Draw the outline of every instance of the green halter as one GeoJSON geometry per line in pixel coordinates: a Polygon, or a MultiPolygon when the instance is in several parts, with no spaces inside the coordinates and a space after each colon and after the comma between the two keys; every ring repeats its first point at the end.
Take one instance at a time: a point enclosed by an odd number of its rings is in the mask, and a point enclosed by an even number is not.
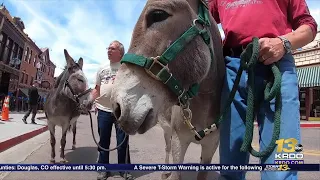
{"type": "Polygon", "coordinates": [[[279,137],[280,131],[281,109],[280,89],[281,87],[281,74],[276,64],[270,65],[274,76],[274,81],[268,82],[265,92],[265,100],[269,101],[274,98],[276,99],[275,122],[272,140],[268,147],[264,151],[258,152],[253,149],[251,145],[253,132],[253,127],[255,108],[255,104],[254,81],[254,66],[258,61],[259,47],[258,38],[254,38],[241,55],[241,65],[232,89],[223,112],[218,118],[214,120],[214,123],[203,130],[197,132],[191,121],[192,117],[192,113],[189,107],[190,99],[191,99],[198,94],[199,84],[196,83],[190,86],[188,90],[184,89],[181,84],[170,72],[168,67],[168,63],[172,62],[188,43],[192,41],[196,36],[200,35],[208,46],[211,54],[211,61],[213,61],[213,50],[210,46],[211,39],[209,33],[205,28],[201,29],[197,28],[197,23],[204,26],[209,27],[211,26],[208,9],[204,2],[200,1],[198,12],[198,18],[193,21],[193,25],[178,38],[162,55],[155,57],[146,57],[139,55],[127,53],[122,58],[121,63],[129,63],[137,65],[144,68],[149,75],[162,82],[178,97],[178,100],[182,109],[182,114],[186,123],[195,135],[195,139],[199,141],[218,127],[221,122],[226,111],[230,107],[239,84],[242,72],[247,69],[249,72],[249,80],[248,105],[246,117],[246,131],[243,143],[241,149],[242,152],[249,152],[256,157],[267,157],[272,152],[276,145],[275,142],[279,137]]]}
{"type": "Polygon", "coordinates": [[[190,86],[188,90],[185,90],[181,84],[170,72],[168,67],[168,63],[172,62],[176,57],[196,36],[200,35],[203,39],[205,43],[209,46],[211,52],[213,52],[210,46],[210,37],[209,32],[205,28],[201,29],[197,28],[197,23],[201,24],[201,25],[210,27],[211,26],[209,18],[208,8],[200,1],[198,14],[198,18],[193,21],[193,25],[186,31],[173,43],[166,50],[162,55],[155,57],[146,57],[134,54],[127,53],[122,57],[121,63],[129,63],[137,65],[145,69],[149,75],[163,82],[178,98],[179,104],[186,107],[191,99],[198,94],[199,85],[200,84],[196,83],[190,86]]]}

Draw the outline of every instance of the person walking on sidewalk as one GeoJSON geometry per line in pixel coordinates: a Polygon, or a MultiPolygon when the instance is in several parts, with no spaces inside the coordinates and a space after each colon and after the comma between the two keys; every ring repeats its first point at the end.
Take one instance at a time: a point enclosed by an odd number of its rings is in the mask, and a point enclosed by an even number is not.
{"type": "Polygon", "coordinates": [[[31,123],[34,124],[38,124],[35,121],[35,117],[37,113],[38,107],[39,96],[37,87],[38,83],[36,82],[34,82],[32,86],[29,90],[28,92],[29,100],[29,108],[27,112],[23,118],[22,120],[26,125],[27,123],[27,121],[26,120],[32,111],[31,123]]]}
{"type": "MultiPolygon", "coordinates": [[[[300,130],[299,97],[297,73],[293,56],[291,51],[306,45],[314,40],[317,30],[317,24],[314,18],[310,14],[308,7],[305,0],[248,0],[244,1],[236,0],[209,0],[208,4],[210,11],[216,22],[221,24],[225,34],[223,46],[226,68],[226,77],[221,102],[225,102],[230,93],[238,71],[240,66],[240,56],[242,52],[251,41],[253,37],[259,38],[260,49],[259,56],[259,62],[255,68],[255,92],[261,94],[256,96],[263,98],[264,82],[269,79],[271,73],[268,66],[274,63],[278,63],[282,77],[281,88],[281,114],[280,139],[294,138],[301,144],[300,130]]],[[[244,72],[233,101],[220,126],[220,164],[249,164],[249,153],[240,151],[243,142],[246,127],[244,122],[246,118],[248,90],[247,86],[248,80],[248,73],[244,72]]],[[[259,107],[257,115],[257,119],[259,127],[259,137],[260,151],[264,151],[271,141],[274,124],[275,99],[270,102],[264,101],[259,107]]],[[[266,171],[261,171],[261,180],[297,180],[297,171],[274,172],[266,171]]],[[[245,179],[245,171],[237,172],[221,172],[221,179],[231,180],[241,180],[245,179]]],[[[260,164],[275,164],[276,148],[268,157],[261,159],[260,164]]]]}
{"type": "MultiPolygon", "coordinates": [[[[96,85],[94,90],[93,88],[92,94],[95,100],[94,104],[97,109],[98,117],[97,115],[98,125],[98,131],[100,138],[99,145],[104,148],[108,149],[110,145],[110,141],[112,129],[113,124],[115,124],[117,144],[117,146],[124,141],[124,143],[117,149],[118,155],[118,163],[120,164],[131,163],[130,159],[129,148],[129,137],[128,135],[125,141],[124,139],[126,136],[125,132],[120,129],[115,122],[115,118],[112,112],[112,107],[110,103],[110,98],[112,86],[117,71],[120,66],[120,61],[124,53],[124,48],[122,44],[118,41],[114,41],[109,44],[108,50],[108,58],[110,62],[110,66],[107,65],[103,67],[97,72],[96,79],[96,85]]],[[[98,148],[99,155],[98,159],[98,163],[109,164],[109,152],[98,148]]],[[[110,172],[98,172],[98,180],[106,179],[111,176],[110,172]]],[[[120,176],[124,177],[124,173],[120,172],[120,176]]],[[[133,178],[130,174],[126,178],[133,178]]]]}

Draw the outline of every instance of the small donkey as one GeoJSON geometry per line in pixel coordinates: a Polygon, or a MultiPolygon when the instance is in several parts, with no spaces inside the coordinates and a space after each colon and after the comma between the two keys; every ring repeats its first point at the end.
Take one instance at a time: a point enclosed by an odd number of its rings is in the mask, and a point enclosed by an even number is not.
{"type": "Polygon", "coordinates": [[[67,64],[63,72],[58,77],[53,89],[49,93],[46,101],[44,106],[45,114],[48,120],[48,128],[50,132],[51,152],[51,157],[50,162],[55,164],[55,146],[56,142],[55,135],[55,125],[62,127],[62,134],[60,150],[61,150],[60,159],[61,157],[61,163],[66,163],[65,155],[64,153],[66,141],[66,135],[68,130],[72,128],[73,132],[73,142],[72,149],[75,149],[76,139],[75,141],[76,131],[76,122],[81,112],[83,106],[79,105],[90,98],[92,98],[89,92],[87,79],[82,71],[83,61],[81,57],[77,64],[69,54],[68,54],[67,50],[64,50],[64,54],[66,59],[67,64]]]}

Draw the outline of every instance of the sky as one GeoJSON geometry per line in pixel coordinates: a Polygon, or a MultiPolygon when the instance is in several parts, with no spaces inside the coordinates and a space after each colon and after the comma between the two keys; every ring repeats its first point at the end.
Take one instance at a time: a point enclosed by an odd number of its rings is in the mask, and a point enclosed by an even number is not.
{"type": "MultiPolygon", "coordinates": [[[[67,49],[76,62],[81,56],[84,60],[83,70],[89,81],[89,85],[92,89],[94,87],[96,72],[103,65],[109,65],[106,47],[114,40],[118,40],[123,43],[126,52],[128,48],[131,40],[132,31],[137,20],[147,0],[67,0],[2,0],[12,16],[18,16],[23,20],[25,27],[25,31],[34,42],[41,48],[48,47],[50,50],[50,59],[57,67],[55,71],[55,77],[61,73],[66,61],[63,53],[63,49],[67,49]]],[[[311,13],[320,26],[320,0],[306,0],[311,13]]],[[[224,38],[224,35],[220,25],[220,32],[224,38]]]]}

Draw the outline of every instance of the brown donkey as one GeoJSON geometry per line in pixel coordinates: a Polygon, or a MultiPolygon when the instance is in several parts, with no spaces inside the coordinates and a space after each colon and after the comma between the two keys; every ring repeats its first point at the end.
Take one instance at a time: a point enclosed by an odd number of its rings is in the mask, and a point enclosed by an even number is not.
{"type": "MultiPolygon", "coordinates": [[[[195,140],[195,131],[190,131],[191,126],[184,124],[190,121],[197,130],[202,130],[212,124],[219,114],[220,110],[220,100],[225,72],[225,66],[222,51],[221,37],[216,23],[209,14],[204,2],[197,0],[148,0],[135,26],[128,52],[124,57],[116,78],[111,98],[115,115],[120,126],[125,132],[131,135],[138,133],[143,134],[159,122],[165,131],[166,149],[167,153],[166,162],[168,162],[168,155],[170,148],[172,152],[173,163],[183,163],[186,151],[191,142],[201,144],[202,150],[200,163],[210,163],[219,143],[219,130],[215,130],[200,141],[195,140]],[[198,18],[198,12],[203,16],[200,16],[208,21],[198,18]],[[193,97],[192,92],[199,92],[193,97]]],[[[170,174],[164,174],[163,178],[175,179],[181,179],[181,172],[174,172],[170,174]]],[[[208,172],[198,172],[198,180],[206,179],[208,172]]]]}

